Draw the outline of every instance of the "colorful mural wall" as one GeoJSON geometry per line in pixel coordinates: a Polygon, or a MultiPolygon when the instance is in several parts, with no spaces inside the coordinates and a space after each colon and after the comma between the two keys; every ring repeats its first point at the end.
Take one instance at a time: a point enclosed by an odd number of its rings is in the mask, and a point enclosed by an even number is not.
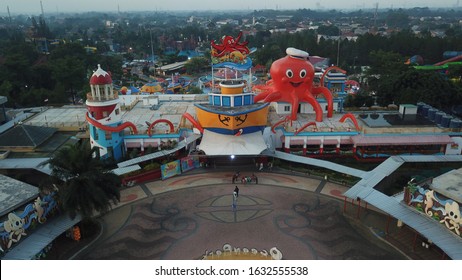
{"type": "Polygon", "coordinates": [[[460,236],[461,232],[462,218],[459,204],[455,201],[444,196],[430,189],[428,185],[419,186],[417,185],[411,185],[407,187],[406,196],[406,202],[417,210],[424,213],[455,233],[460,236]]]}
{"type": "Polygon", "coordinates": [[[24,206],[24,209],[18,209],[15,211],[9,213],[6,217],[2,217],[2,221],[0,224],[0,255],[3,256],[8,251],[25,238],[40,224],[44,224],[50,217],[54,215],[57,209],[57,204],[55,198],[55,191],[47,195],[37,197],[34,202],[24,206]]]}
{"type": "Polygon", "coordinates": [[[176,160],[174,161],[173,161],[163,165],[161,165],[161,170],[162,180],[181,174],[181,164],[180,160],[176,160]]]}
{"type": "Polygon", "coordinates": [[[200,167],[200,162],[198,157],[196,156],[188,156],[181,159],[181,168],[183,173],[192,169],[200,167]]]}

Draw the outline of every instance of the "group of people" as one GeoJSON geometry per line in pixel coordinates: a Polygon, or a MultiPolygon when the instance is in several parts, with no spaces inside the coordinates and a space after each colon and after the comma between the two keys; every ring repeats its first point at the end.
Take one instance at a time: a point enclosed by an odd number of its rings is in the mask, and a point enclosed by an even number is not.
{"type": "MultiPolygon", "coordinates": [[[[258,163],[257,161],[256,164],[256,169],[259,171],[263,171],[264,167],[264,163],[262,162],[258,163]]],[[[267,167],[269,171],[272,171],[273,165],[273,163],[269,161],[267,164],[267,167]]]]}
{"type": "MultiPolygon", "coordinates": [[[[254,183],[258,184],[258,177],[253,172],[252,176],[243,176],[241,179],[241,181],[244,185],[245,183],[256,182],[254,183]]],[[[232,182],[233,184],[238,180],[240,176],[240,172],[238,170],[232,177],[232,182]]]]}

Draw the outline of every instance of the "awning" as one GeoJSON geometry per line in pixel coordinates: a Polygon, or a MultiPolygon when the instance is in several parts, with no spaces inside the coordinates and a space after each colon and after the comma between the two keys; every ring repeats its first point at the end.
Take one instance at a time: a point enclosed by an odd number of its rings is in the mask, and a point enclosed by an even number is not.
{"type": "Polygon", "coordinates": [[[139,170],[142,168],[137,164],[134,165],[113,169],[112,172],[117,175],[121,175],[125,174],[138,170],[139,170]]]}
{"type": "Polygon", "coordinates": [[[261,132],[256,132],[247,134],[243,134],[239,136],[229,135],[225,135],[209,131],[210,130],[204,130],[202,140],[200,146],[200,150],[204,151],[206,155],[257,155],[268,148],[264,140],[261,132]]]}
{"type": "Polygon", "coordinates": [[[24,240],[23,240],[9,251],[3,256],[2,260],[29,260],[34,259],[37,254],[55,239],[64,232],[68,229],[72,227],[77,223],[81,221],[81,216],[77,215],[74,220],[70,219],[69,215],[63,214],[58,217],[53,219],[42,225],[35,231],[28,236],[24,237],[24,240]]]}
{"type": "Polygon", "coordinates": [[[365,146],[388,145],[432,145],[449,144],[454,142],[449,135],[430,135],[408,136],[402,136],[398,135],[394,136],[370,136],[356,135],[351,137],[353,143],[357,146],[365,146]]]}

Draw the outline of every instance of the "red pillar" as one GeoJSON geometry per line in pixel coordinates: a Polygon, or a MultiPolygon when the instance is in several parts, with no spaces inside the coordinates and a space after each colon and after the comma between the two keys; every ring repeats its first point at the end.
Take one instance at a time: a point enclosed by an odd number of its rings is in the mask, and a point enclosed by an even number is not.
{"type": "Polygon", "coordinates": [[[307,150],[306,146],[305,148],[303,148],[302,152],[304,156],[306,156],[307,150]]]}

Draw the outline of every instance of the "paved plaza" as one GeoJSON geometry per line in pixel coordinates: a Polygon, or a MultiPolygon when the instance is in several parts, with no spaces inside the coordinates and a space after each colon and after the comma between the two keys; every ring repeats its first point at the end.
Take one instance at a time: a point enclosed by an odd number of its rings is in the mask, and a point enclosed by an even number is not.
{"type": "Polygon", "coordinates": [[[100,218],[103,228],[101,236],[74,258],[79,259],[187,260],[202,259],[205,254],[210,260],[226,243],[236,248],[269,252],[274,246],[282,253],[283,259],[291,260],[384,259],[405,259],[406,257],[375,236],[368,228],[343,213],[343,200],[342,193],[346,191],[347,187],[326,181],[302,176],[278,173],[256,173],[260,184],[232,184],[233,172],[193,173],[164,180],[155,181],[122,190],[121,202],[116,209],[100,218]],[[233,198],[233,190],[236,185],[240,188],[236,209],[232,208],[233,198]]]}

